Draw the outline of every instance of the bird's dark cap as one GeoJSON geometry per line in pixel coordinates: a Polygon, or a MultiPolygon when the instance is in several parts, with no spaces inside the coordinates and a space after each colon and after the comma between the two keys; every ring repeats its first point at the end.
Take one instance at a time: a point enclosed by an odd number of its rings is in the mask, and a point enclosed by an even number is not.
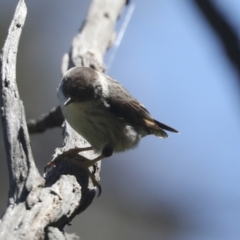
{"type": "Polygon", "coordinates": [[[62,91],[64,95],[67,98],[71,98],[73,102],[77,100],[81,101],[89,99],[94,97],[94,86],[99,77],[97,72],[94,70],[90,68],[86,67],[74,67],[66,72],[63,77],[61,85],[62,91]]]}

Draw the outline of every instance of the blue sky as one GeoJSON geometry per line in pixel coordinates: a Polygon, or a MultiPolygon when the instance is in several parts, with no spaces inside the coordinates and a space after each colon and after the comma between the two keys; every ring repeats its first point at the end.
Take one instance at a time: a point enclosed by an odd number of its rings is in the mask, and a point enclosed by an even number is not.
{"type": "MultiPolygon", "coordinates": [[[[137,150],[126,154],[125,158],[133,158],[132,167],[126,170],[126,166],[119,161],[114,163],[131,177],[132,171],[136,171],[138,175],[144,176],[145,184],[138,178],[131,178],[132,188],[137,188],[137,192],[143,191],[141,195],[147,202],[154,191],[154,203],[166,202],[185,210],[185,224],[190,227],[205,229],[197,234],[188,232],[179,239],[238,239],[240,232],[238,224],[240,220],[240,192],[239,188],[240,150],[240,124],[239,105],[240,95],[237,86],[237,74],[223,54],[222,46],[213,32],[191,1],[178,1],[152,1],[151,5],[146,1],[136,2],[136,8],[109,74],[117,78],[144,104],[157,119],[180,130],[180,135],[170,134],[170,139],[162,140],[154,138],[148,138],[144,139],[137,150]]],[[[240,3],[236,1],[219,1],[219,6],[222,10],[231,20],[235,27],[240,24],[240,20],[238,14],[240,3]]]]}

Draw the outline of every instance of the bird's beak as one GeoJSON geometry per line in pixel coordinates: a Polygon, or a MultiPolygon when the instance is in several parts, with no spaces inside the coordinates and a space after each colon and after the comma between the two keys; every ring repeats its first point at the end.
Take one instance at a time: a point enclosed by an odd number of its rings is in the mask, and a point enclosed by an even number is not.
{"type": "Polygon", "coordinates": [[[75,99],[73,99],[69,97],[64,103],[63,105],[66,106],[75,101],[73,100],[75,99]]]}

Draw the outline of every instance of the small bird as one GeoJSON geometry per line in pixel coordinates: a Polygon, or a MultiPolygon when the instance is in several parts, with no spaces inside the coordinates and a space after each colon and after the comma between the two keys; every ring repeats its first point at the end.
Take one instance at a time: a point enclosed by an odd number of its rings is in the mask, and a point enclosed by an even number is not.
{"type": "Polygon", "coordinates": [[[178,133],[178,131],[154,119],[146,108],[127,91],[119,82],[100,72],[88,67],[73,67],[64,74],[57,93],[63,114],[66,120],[74,130],[86,139],[92,147],[73,149],[72,152],[79,152],[87,150],[92,150],[100,154],[96,159],[85,162],[85,167],[88,168],[103,158],[111,156],[115,152],[122,152],[136,147],[140,141],[142,137],[149,135],[154,135],[161,138],[169,137],[165,131],[178,133]]]}

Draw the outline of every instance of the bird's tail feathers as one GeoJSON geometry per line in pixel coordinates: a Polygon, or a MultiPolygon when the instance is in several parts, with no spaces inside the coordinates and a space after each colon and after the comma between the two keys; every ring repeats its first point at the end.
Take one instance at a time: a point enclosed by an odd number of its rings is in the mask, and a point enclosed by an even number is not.
{"type": "Polygon", "coordinates": [[[162,123],[161,123],[154,119],[144,119],[144,122],[145,124],[148,128],[148,134],[151,134],[157,136],[157,137],[166,138],[168,137],[168,135],[164,130],[173,132],[178,133],[178,131],[162,123]]]}
{"type": "Polygon", "coordinates": [[[154,121],[160,128],[165,130],[168,131],[178,133],[180,132],[178,131],[177,130],[162,123],[157,121],[157,120],[154,119],[154,121]]]}

